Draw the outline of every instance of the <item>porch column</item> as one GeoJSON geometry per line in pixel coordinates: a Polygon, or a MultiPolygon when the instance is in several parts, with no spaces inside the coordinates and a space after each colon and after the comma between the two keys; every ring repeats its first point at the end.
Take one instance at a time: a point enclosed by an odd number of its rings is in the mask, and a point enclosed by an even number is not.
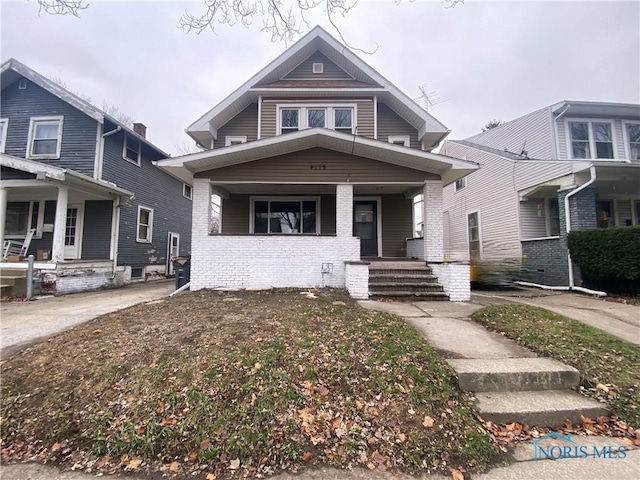
{"type": "Polygon", "coordinates": [[[64,260],[65,235],[66,231],[66,222],[68,202],[68,187],[60,186],[58,189],[58,194],[57,198],[52,247],[52,260],[56,262],[64,260]]]}
{"type": "Polygon", "coordinates": [[[336,233],[337,237],[353,237],[353,184],[340,184],[336,186],[336,233]]]}
{"type": "Polygon", "coordinates": [[[7,192],[6,188],[0,187],[0,246],[4,246],[4,239],[6,220],[7,198],[7,192]]]}
{"type": "Polygon", "coordinates": [[[423,192],[424,197],[422,213],[423,213],[423,238],[424,258],[426,262],[443,262],[443,245],[444,241],[443,230],[443,186],[441,180],[425,181],[423,192]]]}

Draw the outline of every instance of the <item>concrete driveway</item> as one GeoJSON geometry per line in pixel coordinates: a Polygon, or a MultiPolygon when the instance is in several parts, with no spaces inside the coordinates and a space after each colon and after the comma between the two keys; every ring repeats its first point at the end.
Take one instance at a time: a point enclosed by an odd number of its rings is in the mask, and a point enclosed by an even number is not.
{"type": "Polygon", "coordinates": [[[485,305],[512,302],[540,307],[600,329],[626,341],[640,346],[640,306],[624,304],[612,301],[608,301],[582,294],[565,292],[533,289],[521,289],[510,291],[473,291],[472,302],[485,305]]]}
{"type": "Polygon", "coordinates": [[[0,307],[0,358],[4,359],[29,345],[65,330],[75,325],[89,321],[101,315],[134,305],[165,297],[175,290],[175,280],[161,280],[130,285],[120,288],[46,298],[28,302],[3,302],[0,307]]]}

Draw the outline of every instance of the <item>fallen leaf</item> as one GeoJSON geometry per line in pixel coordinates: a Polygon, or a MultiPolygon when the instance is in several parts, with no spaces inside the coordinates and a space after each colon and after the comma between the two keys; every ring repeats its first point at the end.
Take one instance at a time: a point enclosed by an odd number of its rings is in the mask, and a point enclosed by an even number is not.
{"type": "Polygon", "coordinates": [[[360,410],[363,408],[365,404],[363,402],[356,400],[356,408],[360,410]]]}
{"type": "Polygon", "coordinates": [[[240,466],[240,460],[238,459],[234,459],[233,461],[232,459],[228,468],[232,470],[237,470],[240,466]]]}
{"type": "Polygon", "coordinates": [[[127,352],[122,352],[118,355],[121,357],[123,357],[127,355],[127,352]]]}
{"type": "Polygon", "coordinates": [[[313,384],[308,380],[307,380],[302,383],[302,384],[305,389],[311,389],[311,388],[313,384]]]}
{"type": "Polygon", "coordinates": [[[209,439],[206,439],[200,442],[200,449],[204,450],[208,449],[211,445],[211,443],[209,439]]]}
{"type": "Polygon", "coordinates": [[[139,468],[143,461],[141,457],[134,457],[134,458],[130,460],[125,468],[125,470],[136,470],[139,468]]]}
{"type": "Polygon", "coordinates": [[[309,451],[305,451],[303,455],[302,456],[302,461],[304,462],[308,462],[314,457],[313,453],[309,451]]]}
{"type": "Polygon", "coordinates": [[[599,382],[596,386],[596,389],[599,389],[605,392],[605,393],[609,393],[609,388],[607,385],[600,383],[599,382]]]}
{"type": "Polygon", "coordinates": [[[406,435],[403,433],[399,433],[396,438],[399,443],[404,443],[406,440],[406,435]]]}
{"type": "Polygon", "coordinates": [[[169,469],[172,472],[178,472],[180,469],[180,464],[177,462],[175,461],[170,464],[169,469]]]}
{"type": "Polygon", "coordinates": [[[102,333],[102,330],[101,329],[97,329],[93,331],[93,334],[98,334],[102,333]]]}
{"type": "Polygon", "coordinates": [[[57,442],[52,445],[51,450],[52,452],[56,452],[60,450],[61,446],[61,444],[57,442]]]}
{"type": "Polygon", "coordinates": [[[423,426],[427,428],[430,428],[434,426],[434,420],[429,416],[425,416],[423,422],[423,426]]]}
{"type": "Polygon", "coordinates": [[[194,451],[193,451],[189,453],[187,457],[187,461],[192,462],[196,461],[197,459],[197,453],[194,451]]]}
{"type": "Polygon", "coordinates": [[[216,480],[217,478],[216,474],[210,473],[208,475],[207,473],[206,480],[216,480]]]}
{"type": "Polygon", "coordinates": [[[590,418],[586,417],[582,415],[581,414],[581,419],[583,423],[583,424],[588,425],[592,425],[596,423],[595,421],[590,418]]]}
{"type": "Polygon", "coordinates": [[[254,369],[256,370],[260,370],[262,368],[262,364],[260,362],[256,362],[254,365],[254,369]]]}
{"type": "Polygon", "coordinates": [[[451,471],[452,479],[455,480],[464,480],[464,477],[462,473],[458,470],[453,470],[451,471]]]}

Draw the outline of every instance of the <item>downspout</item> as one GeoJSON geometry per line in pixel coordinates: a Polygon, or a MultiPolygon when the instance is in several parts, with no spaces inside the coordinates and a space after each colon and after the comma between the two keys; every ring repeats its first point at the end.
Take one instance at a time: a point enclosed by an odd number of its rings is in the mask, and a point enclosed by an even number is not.
{"type": "MultiPolygon", "coordinates": [[[[567,194],[564,199],[565,213],[566,231],[567,235],[571,230],[570,207],[570,198],[595,182],[596,178],[596,167],[591,163],[590,170],[590,179],[585,183],[567,194]]],[[[606,296],[606,292],[597,291],[588,289],[574,285],[574,278],[572,264],[572,259],[568,250],[567,256],[569,280],[569,289],[600,296],[606,296]]]]}
{"type": "Polygon", "coordinates": [[[114,248],[113,257],[113,263],[111,280],[114,280],[116,276],[117,263],[118,259],[119,236],[120,218],[121,206],[120,197],[119,195],[115,200],[116,204],[116,220],[113,235],[114,248]]]}

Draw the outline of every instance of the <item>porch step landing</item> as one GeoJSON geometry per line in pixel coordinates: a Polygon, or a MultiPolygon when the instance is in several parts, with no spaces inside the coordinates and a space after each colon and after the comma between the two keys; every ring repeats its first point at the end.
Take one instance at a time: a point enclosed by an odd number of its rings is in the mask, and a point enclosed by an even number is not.
{"type": "Polygon", "coordinates": [[[432,269],[423,262],[372,262],[369,273],[369,296],[374,297],[411,297],[423,300],[440,300],[447,301],[448,297],[439,283],[437,277],[433,275],[432,269]]]}
{"type": "Polygon", "coordinates": [[[0,297],[11,297],[26,295],[26,272],[21,270],[7,269],[0,269],[0,297]]]}

